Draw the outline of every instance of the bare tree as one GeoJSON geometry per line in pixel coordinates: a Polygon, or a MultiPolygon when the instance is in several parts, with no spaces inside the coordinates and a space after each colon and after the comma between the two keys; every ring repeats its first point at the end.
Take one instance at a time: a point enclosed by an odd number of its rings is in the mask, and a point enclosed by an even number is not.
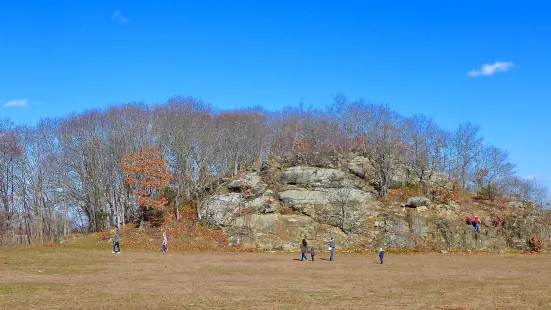
{"type": "Polygon", "coordinates": [[[474,176],[475,173],[474,168],[475,161],[482,151],[483,140],[479,135],[479,126],[468,122],[459,125],[452,138],[452,143],[451,148],[452,154],[450,175],[456,180],[462,189],[466,189],[469,181],[469,176],[474,176]]]}
{"type": "Polygon", "coordinates": [[[488,197],[489,199],[494,200],[504,193],[504,189],[507,185],[514,177],[514,165],[509,160],[507,152],[491,145],[489,146],[484,146],[480,154],[475,160],[476,169],[475,182],[475,189],[478,193],[488,197]]]}
{"type": "Polygon", "coordinates": [[[433,176],[437,173],[442,170],[445,160],[444,155],[448,140],[448,135],[443,130],[439,128],[433,120],[422,115],[415,115],[404,120],[403,126],[403,130],[405,137],[405,160],[414,172],[420,183],[424,185],[427,197],[432,189],[430,187],[433,176]]]}

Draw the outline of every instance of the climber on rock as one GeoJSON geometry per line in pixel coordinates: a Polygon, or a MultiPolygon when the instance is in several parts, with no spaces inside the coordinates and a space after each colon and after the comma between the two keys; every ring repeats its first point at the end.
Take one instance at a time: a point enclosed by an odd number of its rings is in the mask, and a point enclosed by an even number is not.
{"type": "Polygon", "coordinates": [[[479,216],[475,216],[474,220],[472,222],[476,233],[479,233],[480,231],[480,226],[481,222],[478,217],[479,216]]]}

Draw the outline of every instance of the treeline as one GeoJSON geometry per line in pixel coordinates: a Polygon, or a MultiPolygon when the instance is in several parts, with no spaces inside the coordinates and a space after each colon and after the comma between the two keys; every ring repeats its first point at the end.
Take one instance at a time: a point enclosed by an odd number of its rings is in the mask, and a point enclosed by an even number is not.
{"type": "Polygon", "coordinates": [[[177,205],[183,202],[197,203],[203,193],[222,177],[234,176],[242,169],[273,156],[304,158],[314,154],[318,156],[343,155],[353,152],[369,158],[375,173],[374,184],[380,196],[386,195],[397,172],[405,167],[414,181],[430,195],[434,178],[443,177],[457,189],[487,196],[492,199],[506,197],[543,204],[546,200],[547,190],[534,182],[516,177],[507,152],[484,142],[476,125],[465,122],[452,132],[441,129],[433,120],[422,115],[404,117],[385,105],[350,100],[339,94],[330,106],[322,110],[298,106],[271,113],[258,108],[230,111],[218,111],[194,98],[176,97],[159,106],[133,103],[112,107],[106,110],[93,110],[56,119],[44,119],[34,126],[14,126],[8,119],[0,120],[0,233],[3,245],[15,242],[42,243],[59,240],[72,231],[100,231],[110,226],[135,221],[139,215],[132,189],[123,180],[122,161],[125,155],[152,146],[164,153],[173,174],[171,188],[177,205]]]}

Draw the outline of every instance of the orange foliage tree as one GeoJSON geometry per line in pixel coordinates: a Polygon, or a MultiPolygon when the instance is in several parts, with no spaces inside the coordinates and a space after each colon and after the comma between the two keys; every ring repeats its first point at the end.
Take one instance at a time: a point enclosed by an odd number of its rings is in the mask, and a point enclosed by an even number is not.
{"type": "Polygon", "coordinates": [[[133,187],[134,193],[138,198],[137,203],[141,210],[142,214],[141,220],[144,220],[145,210],[149,207],[161,212],[168,201],[162,189],[166,188],[170,183],[172,176],[167,162],[164,158],[163,154],[154,147],[147,147],[138,152],[128,154],[122,160],[122,164],[124,171],[124,181],[133,187]]]}

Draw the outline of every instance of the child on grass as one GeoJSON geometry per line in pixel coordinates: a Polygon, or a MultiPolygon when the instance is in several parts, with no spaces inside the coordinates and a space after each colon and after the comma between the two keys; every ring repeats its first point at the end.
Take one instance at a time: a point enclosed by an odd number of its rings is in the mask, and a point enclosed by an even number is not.
{"type": "Polygon", "coordinates": [[[119,231],[117,228],[114,239],[113,240],[113,252],[111,253],[115,253],[119,254],[120,252],[120,238],[119,231]]]}
{"type": "Polygon", "coordinates": [[[162,243],[163,252],[167,252],[168,251],[167,246],[167,237],[166,232],[163,232],[163,245],[162,243]]]}

